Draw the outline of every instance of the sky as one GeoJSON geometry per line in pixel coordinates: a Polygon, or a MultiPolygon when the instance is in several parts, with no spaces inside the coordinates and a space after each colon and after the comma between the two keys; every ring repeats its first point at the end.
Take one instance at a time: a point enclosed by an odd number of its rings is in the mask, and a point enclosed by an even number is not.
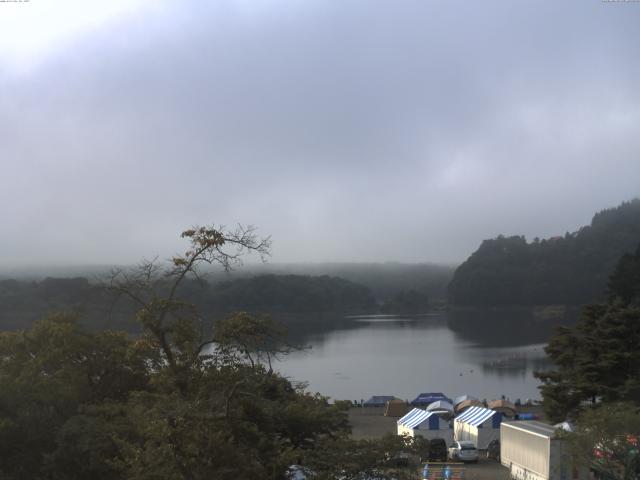
{"type": "Polygon", "coordinates": [[[594,213],[640,195],[640,2],[585,0],[492,1],[444,0],[218,0],[214,2],[146,0],[32,0],[0,3],[0,265],[127,263],[157,255],[164,258],[186,248],[178,234],[194,224],[253,225],[273,239],[272,262],[381,261],[457,263],[465,260],[486,239],[502,234],[546,238],[588,225],[594,213]]]}

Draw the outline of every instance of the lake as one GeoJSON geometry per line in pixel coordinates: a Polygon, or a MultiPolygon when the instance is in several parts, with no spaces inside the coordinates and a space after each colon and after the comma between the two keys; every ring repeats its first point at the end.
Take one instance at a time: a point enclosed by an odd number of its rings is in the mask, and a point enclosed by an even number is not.
{"type": "Polygon", "coordinates": [[[512,400],[539,399],[538,382],[533,376],[533,371],[549,367],[543,350],[551,328],[541,325],[529,325],[510,329],[501,324],[489,324],[480,320],[461,324],[452,321],[451,312],[420,316],[386,316],[378,315],[350,317],[346,328],[312,334],[305,339],[310,349],[290,355],[275,368],[292,380],[307,381],[309,390],[338,399],[365,400],[374,395],[393,395],[402,399],[412,400],[421,392],[443,392],[451,398],[465,393],[490,400],[504,395],[512,400]]]}

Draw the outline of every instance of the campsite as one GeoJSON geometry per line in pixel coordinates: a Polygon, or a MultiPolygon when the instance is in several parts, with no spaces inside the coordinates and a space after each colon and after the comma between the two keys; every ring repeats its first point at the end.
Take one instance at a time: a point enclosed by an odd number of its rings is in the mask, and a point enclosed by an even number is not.
{"type": "Polygon", "coordinates": [[[589,478],[586,472],[574,472],[577,476],[561,476],[572,470],[570,465],[562,465],[560,440],[554,434],[556,427],[546,423],[542,408],[540,404],[516,405],[503,398],[484,402],[470,395],[461,395],[452,400],[441,393],[420,393],[412,403],[396,398],[391,395],[377,395],[361,403],[355,403],[349,412],[349,420],[352,427],[352,437],[356,439],[368,439],[379,438],[387,434],[421,436],[428,439],[443,438],[449,446],[454,439],[473,442],[480,453],[478,463],[464,464],[450,460],[446,463],[421,461],[410,468],[416,468],[416,478],[440,479],[445,478],[443,472],[448,465],[452,478],[463,478],[467,480],[492,480],[511,479],[555,480],[560,478],[583,479],[589,478]],[[487,458],[486,449],[491,441],[503,439],[502,462],[487,458]],[[426,469],[428,477],[422,477],[425,463],[429,465],[426,469]],[[431,404],[426,401],[436,399],[431,404]],[[524,432],[534,433],[528,436],[524,432]]]}

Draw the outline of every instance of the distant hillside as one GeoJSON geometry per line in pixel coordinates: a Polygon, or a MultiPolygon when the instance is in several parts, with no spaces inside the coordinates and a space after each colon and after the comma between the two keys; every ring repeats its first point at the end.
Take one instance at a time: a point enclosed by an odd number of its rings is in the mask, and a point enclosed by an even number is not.
{"type": "Polygon", "coordinates": [[[604,210],[594,216],[591,224],[565,236],[527,242],[523,236],[500,237],[484,241],[477,250],[456,271],[448,287],[449,299],[452,304],[463,306],[483,306],[546,305],[558,304],[577,305],[606,299],[608,276],[612,273],[618,261],[625,253],[634,252],[640,243],[640,199],[634,199],[615,208],[604,210]]]}
{"type": "Polygon", "coordinates": [[[206,300],[209,307],[216,310],[244,310],[260,312],[264,311],[305,312],[370,312],[376,310],[376,304],[368,288],[341,278],[325,276],[277,275],[271,274],[223,282],[217,284],[211,288],[206,300]]]}
{"type": "MultiPolygon", "coordinates": [[[[197,306],[205,321],[209,323],[231,311],[244,310],[260,313],[294,314],[319,313],[369,313],[376,310],[377,306],[370,292],[366,287],[340,278],[324,276],[317,277],[292,275],[263,275],[255,277],[212,283],[190,281],[183,283],[179,293],[181,297],[197,306]]],[[[76,311],[80,316],[82,323],[95,330],[110,329],[122,329],[137,332],[138,326],[135,317],[135,310],[129,302],[122,300],[115,302],[113,296],[98,285],[90,283],[85,277],[72,278],[46,278],[41,281],[0,280],[0,330],[10,330],[29,327],[33,322],[51,312],[62,311],[76,311]]]]}
{"type": "Polygon", "coordinates": [[[455,270],[455,266],[438,264],[424,263],[409,264],[405,263],[387,262],[381,263],[281,263],[258,265],[248,265],[231,273],[228,277],[232,279],[267,274],[324,276],[338,277],[368,287],[378,303],[382,303],[391,300],[403,291],[414,290],[427,296],[432,303],[438,303],[445,302],[447,297],[447,287],[455,270]]]}

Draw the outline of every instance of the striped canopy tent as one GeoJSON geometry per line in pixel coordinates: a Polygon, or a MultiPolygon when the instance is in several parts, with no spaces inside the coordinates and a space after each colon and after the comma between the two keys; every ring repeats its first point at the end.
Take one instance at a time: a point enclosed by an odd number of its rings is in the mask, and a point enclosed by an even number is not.
{"type": "Polygon", "coordinates": [[[454,431],[455,439],[459,441],[472,441],[477,449],[486,449],[491,441],[500,437],[500,424],[502,420],[502,414],[493,410],[476,406],[471,406],[454,419],[454,431]]]}
{"type": "Polygon", "coordinates": [[[408,434],[411,437],[421,436],[427,438],[444,438],[448,446],[453,442],[453,432],[450,422],[442,418],[435,412],[415,408],[397,421],[397,429],[398,435],[408,434]]]}

